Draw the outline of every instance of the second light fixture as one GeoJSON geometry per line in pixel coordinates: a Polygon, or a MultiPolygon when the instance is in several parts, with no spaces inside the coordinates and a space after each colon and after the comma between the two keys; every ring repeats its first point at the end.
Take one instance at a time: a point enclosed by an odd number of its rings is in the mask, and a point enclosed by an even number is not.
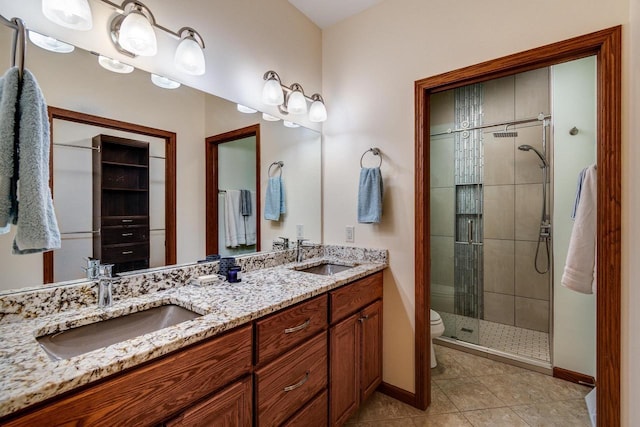
{"type": "Polygon", "coordinates": [[[305,95],[302,87],[299,83],[294,83],[289,87],[282,84],[280,77],[275,71],[271,70],[264,74],[265,83],[263,87],[262,98],[263,103],[269,105],[278,106],[280,112],[285,115],[290,114],[295,115],[306,114],[309,110],[309,120],[313,122],[324,122],[327,118],[327,113],[324,101],[321,95],[317,93],[309,97],[305,95]],[[307,109],[307,101],[311,102],[311,107],[307,109]]]}

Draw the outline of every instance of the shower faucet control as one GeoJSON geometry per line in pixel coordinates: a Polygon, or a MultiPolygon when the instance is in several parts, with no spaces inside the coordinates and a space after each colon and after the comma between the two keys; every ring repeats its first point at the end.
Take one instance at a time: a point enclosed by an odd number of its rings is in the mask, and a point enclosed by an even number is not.
{"type": "Polygon", "coordinates": [[[547,238],[551,237],[551,224],[547,221],[545,221],[541,223],[540,228],[540,237],[543,238],[547,238]]]}

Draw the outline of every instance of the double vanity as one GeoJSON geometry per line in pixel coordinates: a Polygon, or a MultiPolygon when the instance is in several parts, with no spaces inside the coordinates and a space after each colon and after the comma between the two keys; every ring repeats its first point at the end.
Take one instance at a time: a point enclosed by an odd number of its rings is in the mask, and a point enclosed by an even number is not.
{"type": "Polygon", "coordinates": [[[273,426],[342,425],[381,382],[382,292],[382,270],[388,265],[386,250],[330,246],[308,248],[305,261],[296,264],[293,251],[282,251],[237,258],[243,271],[242,282],[230,283],[220,279],[204,287],[190,284],[192,278],[216,273],[218,262],[176,267],[138,275],[121,276],[113,285],[114,304],[107,308],[97,308],[97,283],[90,282],[0,295],[0,424],[9,426],[56,425],[203,425],[273,426]]]}

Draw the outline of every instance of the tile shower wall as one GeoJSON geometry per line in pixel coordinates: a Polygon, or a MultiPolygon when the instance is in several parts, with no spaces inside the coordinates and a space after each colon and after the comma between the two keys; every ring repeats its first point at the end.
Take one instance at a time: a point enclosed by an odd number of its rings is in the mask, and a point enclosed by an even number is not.
{"type": "MultiPolygon", "coordinates": [[[[518,137],[498,138],[493,136],[494,128],[484,133],[485,180],[484,185],[485,220],[484,289],[484,320],[545,332],[549,331],[550,283],[548,274],[540,275],[535,271],[534,262],[542,205],[542,174],[537,156],[531,152],[516,150],[519,145],[528,144],[542,151],[542,127],[526,124],[508,128],[518,132],[518,137]]],[[[550,110],[549,83],[549,70],[546,68],[484,83],[484,123],[491,123],[535,117],[541,112],[548,114],[550,110]]]]}

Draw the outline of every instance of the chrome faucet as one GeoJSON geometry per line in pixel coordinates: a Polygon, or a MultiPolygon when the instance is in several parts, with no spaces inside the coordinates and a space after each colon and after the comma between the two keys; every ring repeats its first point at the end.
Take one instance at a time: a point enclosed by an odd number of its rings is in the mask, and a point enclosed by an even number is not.
{"type": "Polygon", "coordinates": [[[307,239],[298,238],[297,240],[296,251],[296,262],[302,262],[304,257],[304,254],[302,250],[303,246],[303,242],[309,240],[307,239]]]}
{"type": "Polygon", "coordinates": [[[104,264],[99,266],[98,293],[98,307],[103,308],[110,307],[113,302],[112,291],[113,293],[113,283],[114,279],[113,274],[113,264],[104,264]]]}
{"type": "Polygon", "coordinates": [[[87,262],[87,267],[82,268],[86,273],[88,280],[94,280],[98,279],[100,272],[100,260],[91,258],[84,258],[87,262]]]}
{"type": "Polygon", "coordinates": [[[281,237],[279,238],[283,240],[281,242],[279,241],[274,241],[273,244],[273,249],[276,250],[288,250],[289,248],[289,238],[285,237],[281,237]]]}

